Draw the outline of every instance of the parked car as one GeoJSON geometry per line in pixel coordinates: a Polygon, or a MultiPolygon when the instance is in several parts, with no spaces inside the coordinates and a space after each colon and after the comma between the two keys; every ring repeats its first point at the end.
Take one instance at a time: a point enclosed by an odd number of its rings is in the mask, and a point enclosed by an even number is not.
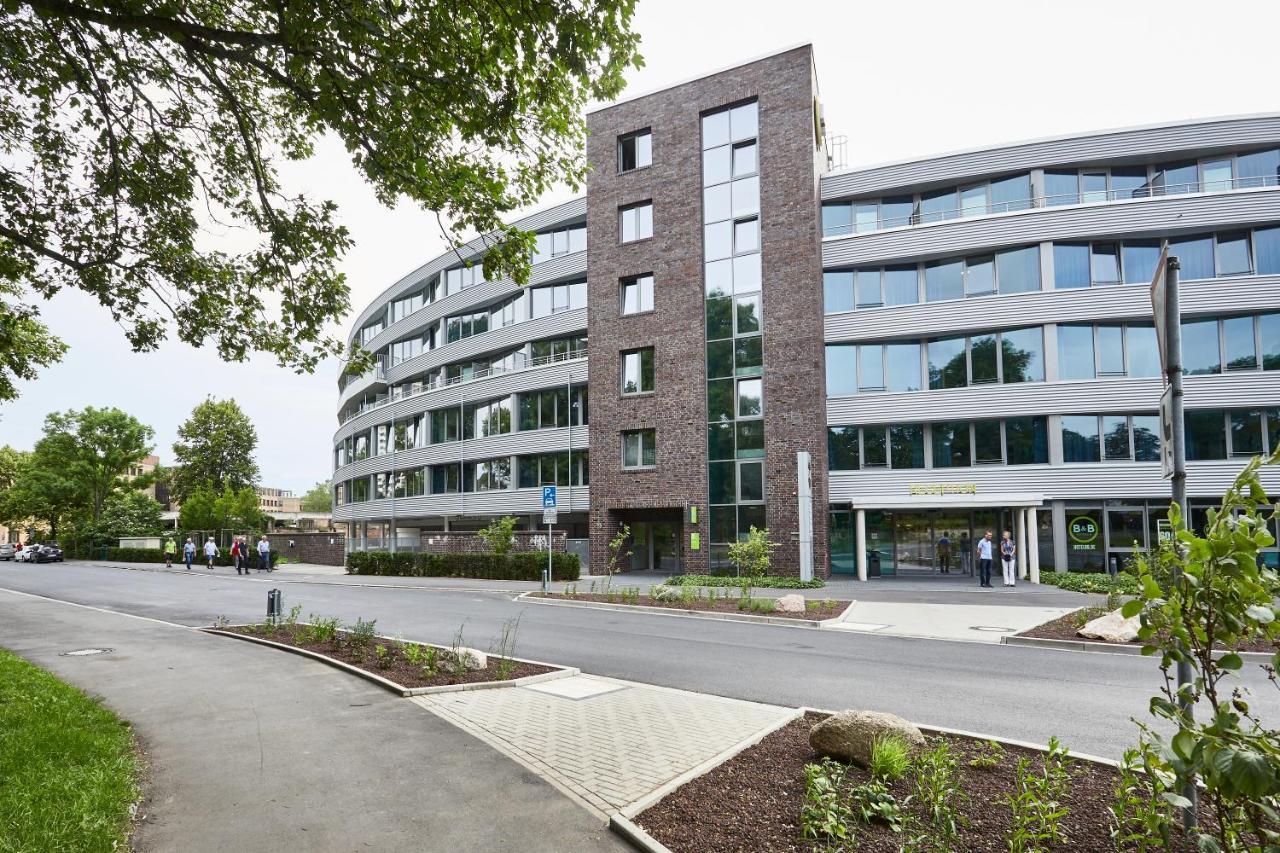
{"type": "Polygon", "coordinates": [[[64,561],[63,551],[57,543],[38,543],[46,559],[40,561],[47,561],[60,562],[64,561]]]}
{"type": "Polygon", "coordinates": [[[29,543],[16,551],[15,558],[16,562],[39,562],[40,548],[36,544],[29,543]]]}
{"type": "Polygon", "coordinates": [[[0,560],[7,561],[14,560],[16,551],[14,543],[0,543],[0,560]]]}

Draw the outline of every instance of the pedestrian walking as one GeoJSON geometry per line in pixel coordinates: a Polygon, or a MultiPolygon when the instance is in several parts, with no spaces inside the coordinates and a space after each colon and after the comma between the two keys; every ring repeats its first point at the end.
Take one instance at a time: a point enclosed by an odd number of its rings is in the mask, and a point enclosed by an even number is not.
{"type": "Polygon", "coordinates": [[[937,554],[941,573],[950,573],[951,546],[951,541],[947,533],[944,531],[937,544],[937,554]]]}
{"type": "Polygon", "coordinates": [[[991,588],[990,577],[991,577],[993,536],[992,531],[987,530],[979,542],[976,550],[978,561],[980,587],[991,588]]]}
{"type": "Polygon", "coordinates": [[[207,559],[207,568],[211,571],[214,567],[214,560],[219,554],[219,550],[216,545],[213,537],[209,536],[204,546],[204,552],[207,559]]]}
{"type": "Polygon", "coordinates": [[[242,574],[242,563],[243,565],[243,573],[247,573],[247,564],[245,550],[244,546],[239,537],[234,537],[231,549],[231,554],[234,566],[238,575],[242,574]]]}
{"type": "Polygon", "coordinates": [[[265,568],[268,572],[272,571],[271,564],[271,551],[269,542],[266,535],[262,535],[258,543],[257,547],[259,555],[259,571],[265,568]]]}
{"type": "Polygon", "coordinates": [[[183,547],[186,568],[189,572],[192,568],[192,565],[196,551],[196,547],[190,537],[188,537],[183,547]]]}
{"type": "Polygon", "coordinates": [[[1000,547],[1000,551],[1002,563],[1003,579],[1005,587],[1015,587],[1017,576],[1015,559],[1016,553],[1016,544],[1012,538],[1010,531],[1004,530],[1000,547]]]}
{"type": "Polygon", "coordinates": [[[176,553],[176,544],[173,539],[166,537],[164,547],[165,562],[166,568],[171,568],[173,558],[176,553]]]}

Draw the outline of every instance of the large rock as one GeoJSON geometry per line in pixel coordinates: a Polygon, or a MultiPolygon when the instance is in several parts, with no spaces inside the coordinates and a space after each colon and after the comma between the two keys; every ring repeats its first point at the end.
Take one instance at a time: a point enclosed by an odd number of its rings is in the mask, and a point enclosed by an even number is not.
{"type": "Polygon", "coordinates": [[[458,663],[461,662],[461,668],[467,670],[485,670],[488,665],[488,656],[484,652],[474,649],[458,647],[456,656],[454,650],[447,650],[442,654],[449,668],[458,671],[458,663]]]}
{"type": "Polygon", "coordinates": [[[817,723],[811,730],[809,739],[811,747],[819,754],[855,763],[863,767],[869,766],[873,742],[878,738],[890,734],[898,735],[914,748],[923,746],[926,740],[919,729],[908,721],[893,714],[881,712],[848,710],[836,713],[817,723]]]}
{"type": "Polygon", "coordinates": [[[1126,619],[1122,616],[1121,611],[1116,610],[1087,623],[1077,631],[1078,635],[1085,638],[1101,640],[1106,642],[1127,643],[1137,639],[1141,623],[1138,615],[1126,619]]]}
{"type": "Polygon", "coordinates": [[[793,613],[804,613],[806,609],[806,605],[804,596],[800,594],[788,594],[780,597],[776,600],[775,609],[782,612],[793,613]]]}

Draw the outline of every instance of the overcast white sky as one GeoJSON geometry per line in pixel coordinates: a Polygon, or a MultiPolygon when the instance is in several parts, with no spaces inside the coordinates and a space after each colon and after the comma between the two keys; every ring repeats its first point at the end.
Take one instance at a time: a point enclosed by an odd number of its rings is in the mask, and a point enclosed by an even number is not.
{"type": "MultiPolygon", "coordinates": [[[[1273,0],[1225,0],[1213,3],[1161,0],[1079,0],[1071,4],[1038,2],[800,2],[781,0],[640,0],[636,22],[646,66],[629,74],[628,93],[644,93],[799,43],[813,42],[828,130],[848,135],[848,164],[856,166],[1036,137],[1197,117],[1280,111],[1275,34],[1280,31],[1280,5],[1273,0]]],[[[156,354],[133,354],[105,311],[79,293],[63,293],[44,308],[45,321],[71,345],[64,362],[21,387],[22,399],[0,411],[0,442],[30,448],[48,411],[93,405],[121,407],[155,428],[157,452],[167,464],[177,427],[204,396],[234,397],[253,419],[259,432],[258,458],[264,483],[301,492],[331,473],[331,437],[336,428],[336,365],[323,365],[313,376],[298,376],[266,360],[224,366],[213,353],[172,341],[156,354]]],[[[285,176],[315,195],[335,199],[356,243],[343,264],[353,292],[353,307],[343,329],[377,292],[443,250],[431,215],[403,204],[392,211],[379,206],[336,144],[322,144],[313,160],[290,167],[285,176]]]]}

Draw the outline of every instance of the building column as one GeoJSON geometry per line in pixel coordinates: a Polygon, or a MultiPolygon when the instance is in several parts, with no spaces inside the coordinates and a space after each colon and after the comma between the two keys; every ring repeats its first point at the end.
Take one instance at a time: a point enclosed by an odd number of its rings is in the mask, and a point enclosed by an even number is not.
{"type": "Polygon", "coordinates": [[[859,509],[854,512],[856,517],[855,528],[855,555],[858,581],[864,581],[868,580],[867,567],[866,544],[866,521],[864,509],[859,509]]]}
{"type": "Polygon", "coordinates": [[[1028,538],[1027,533],[1027,508],[1019,508],[1016,515],[1016,530],[1015,534],[1016,550],[1016,578],[1021,579],[1026,575],[1028,538]]]}
{"type": "Polygon", "coordinates": [[[1038,541],[1038,517],[1036,508],[1032,507],[1027,509],[1027,551],[1028,559],[1029,579],[1032,584],[1040,584],[1040,565],[1038,541]]]}

